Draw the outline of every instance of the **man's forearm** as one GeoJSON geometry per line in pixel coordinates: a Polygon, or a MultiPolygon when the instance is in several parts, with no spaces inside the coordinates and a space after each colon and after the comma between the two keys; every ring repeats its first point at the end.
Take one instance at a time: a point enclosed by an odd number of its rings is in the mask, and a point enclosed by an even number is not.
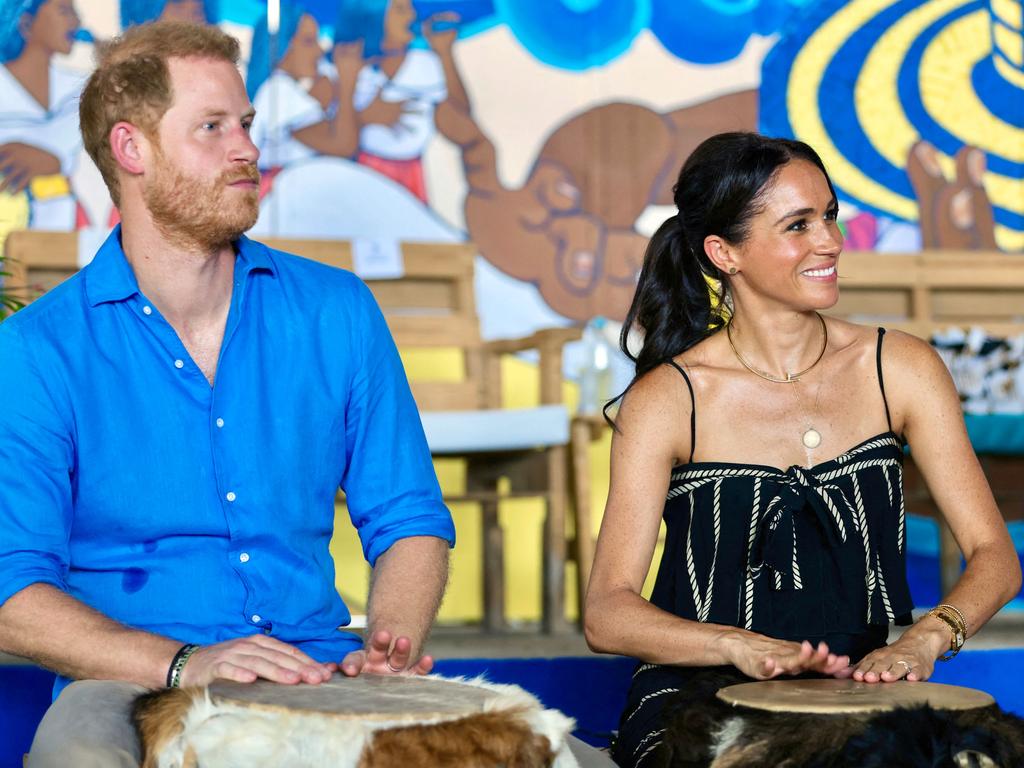
{"type": "Polygon", "coordinates": [[[15,594],[0,607],[0,650],[28,658],[63,675],[77,679],[103,679],[131,681],[152,688],[163,687],[169,664],[181,644],[175,640],[129,628],[112,620],[49,584],[36,583],[15,594]]]}
{"type": "Polygon", "coordinates": [[[444,540],[429,536],[418,536],[398,540],[377,560],[373,572],[368,607],[368,637],[376,630],[387,630],[393,637],[408,636],[413,644],[411,658],[418,658],[436,615],[446,586],[448,571],[448,544],[444,540]]]}

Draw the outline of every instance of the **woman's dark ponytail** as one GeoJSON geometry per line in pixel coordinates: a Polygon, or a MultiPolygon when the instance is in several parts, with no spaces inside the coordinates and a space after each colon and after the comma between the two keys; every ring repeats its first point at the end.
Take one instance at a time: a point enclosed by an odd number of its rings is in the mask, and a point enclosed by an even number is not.
{"type": "Polygon", "coordinates": [[[675,215],[666,220],[652,237],[648,245],[634,298],[624,323],[620,343],[622,350],[636,365],[635,379],[700,341],[723,323],[721,302],[712,300],[711,286],[706,278],[720,278],[712,264],[707,264],[715,273],[706,273],[702,263],[708,261],[694,255],[684,235],[680,215],[675,215]],[[629,330],[636,325],[645,330],[644,343],[635,356],[627,346],[629,330]]]}

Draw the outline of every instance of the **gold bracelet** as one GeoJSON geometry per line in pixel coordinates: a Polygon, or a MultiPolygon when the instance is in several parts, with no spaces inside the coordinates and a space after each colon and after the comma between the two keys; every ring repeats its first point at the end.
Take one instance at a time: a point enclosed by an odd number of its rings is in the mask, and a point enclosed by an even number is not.
{"type": "Polygon", "coordinates": [[[942,609],[947,609],[955,614],[959,620],[962,631],[966,640],[967,630],[967,624],[966,619],[961,611],[955,606],[951,604],[940,604],[935,607],[942,609]]]}
{"type": "Polygon", "coordinates": [[[938,657],[938,661],[949,661],[957,655],[963,646],[965,641],[965,633],[960,625],[959,617],[949,611],[944,610],[942,606],[938,606],[927,612],[926,616],[932,616],[939,620],[949,628],[951,634],[950,649],[938,657]]]}

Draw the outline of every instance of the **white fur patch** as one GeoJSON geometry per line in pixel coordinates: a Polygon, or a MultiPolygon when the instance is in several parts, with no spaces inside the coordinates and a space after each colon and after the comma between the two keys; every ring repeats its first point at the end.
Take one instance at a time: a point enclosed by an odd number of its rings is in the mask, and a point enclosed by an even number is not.
{"type": "MultiPolygon", "coordinates": [[[[545,709],[535,697],[518,686],[491,683],[482,678],[444,678],[435,675],[430,678],[484,690],[494,695],[487,696],[479,709],[462,714],[392,720],[339,718],[307,712],[292,712],[256,706],[239,705],[226,700],[212,701],[208,691],[196,698],[184,718],[182,732],[166,744],[157,761],[158,768],[183,768],[191,751],[202,768],[336,768],[357,768],[361,754],[376,730],[453,721],[482,712],[506,712],[525,723],[533,732],[546,737],[556,755],[553,767],[574,768],[578,765],[567,744],[567,736],[575,725],[574,721],[557,710],[545,709]]],[[[458,690],[453,686],[452,696],[458,696],[458,690]]]]}

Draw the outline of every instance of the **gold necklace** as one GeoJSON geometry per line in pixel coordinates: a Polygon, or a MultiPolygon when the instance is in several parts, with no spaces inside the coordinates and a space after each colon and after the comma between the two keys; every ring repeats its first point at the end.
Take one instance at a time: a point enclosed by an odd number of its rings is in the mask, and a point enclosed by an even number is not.
{"type": "Polygon", "coordinates": [[[734,354],[743,367],[758,376],[774,383],[795,383],[804,375],[814,368],[822,359],[826,350],[828,341],[827,327],[822,316],[816,311],[816,315],[820,321],[823,333],[823,342],[822,347],[816,359],[804,370],[794,373],[786,373],[784,378],[778,378],[753,366],[745,360],[735,345],[731,335],[731,320],[726,325],[727,338],[734,354]]]}
{"type": "MultiPolygon", "coordinates": [[[[758,369],[747,362],[736,347],[731,335],[731,320],[726,325],[727,338],[734,354],[742,366],[759,377],[774,383],[795,383],[818,364],[823,357],[827,347],[828,340],[827,327],[823,318],[819,313],[815,313],[821,324],[823,335],[823,342],[821,350],[812,364],[803,370],[795,373],[786,373],[785,378],[779,378],[758,369]]],[[[807,449],[815,449],[820,445],[822,438],[821,434],[812,426],[808,426],[802,436],[802,442],[807,449]]]]}

